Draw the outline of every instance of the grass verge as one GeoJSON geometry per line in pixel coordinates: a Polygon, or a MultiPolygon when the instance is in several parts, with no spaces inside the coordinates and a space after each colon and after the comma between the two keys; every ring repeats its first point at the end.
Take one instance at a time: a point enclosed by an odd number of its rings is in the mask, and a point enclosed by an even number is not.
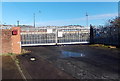
{"type": "Polygon", "coordinates": [[[99,47],[110,48],[116,48],[116,46],[107,45],[101,44],[91,44],[93,45],[88,45],[91,46],[99,47]]]}

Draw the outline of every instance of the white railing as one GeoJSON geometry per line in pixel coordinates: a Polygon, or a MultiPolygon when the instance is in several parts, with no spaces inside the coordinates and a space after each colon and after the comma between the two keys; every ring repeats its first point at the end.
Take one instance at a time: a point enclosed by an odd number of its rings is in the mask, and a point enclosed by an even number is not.
{"type": "Polygon", "coordinates": [[[11,29],[13,27],[11,26],[0,26],[0,29],[11,29]]]}

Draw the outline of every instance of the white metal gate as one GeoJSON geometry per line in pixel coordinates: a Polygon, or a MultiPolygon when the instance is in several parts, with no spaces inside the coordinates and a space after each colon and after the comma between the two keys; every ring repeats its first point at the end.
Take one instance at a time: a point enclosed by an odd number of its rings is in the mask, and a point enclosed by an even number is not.
{"type": "Polygon", "coordinates": [[[62,28],[64,27],[60,28],[52,27],[54,28],[21,28],[21,45],[24,46],[28,46],[43,45],[49,45],[64,44],[74,44],[85,43],[89,43],[89,39],[90,29],[88,28],[62,28]]]}

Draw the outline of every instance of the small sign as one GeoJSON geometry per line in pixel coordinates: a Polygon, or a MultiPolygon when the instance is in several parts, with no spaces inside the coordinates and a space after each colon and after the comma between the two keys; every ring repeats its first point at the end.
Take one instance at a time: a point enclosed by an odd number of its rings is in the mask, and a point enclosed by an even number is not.
{"type": "Polygon", "coordinates": [[[47,29],[47,33],[52,33],[53,32],[52,29],[47,29]]]}
{"type": "Polygon", "coordinates": [[[17,30],[13,30],[12,33],[12,35],[17,35],[18,31],[17,30]]]}
{"type": "Polygon", "coordinates": [[[58,32],[58,37],[63,37],[63,32],[58,32]]]}

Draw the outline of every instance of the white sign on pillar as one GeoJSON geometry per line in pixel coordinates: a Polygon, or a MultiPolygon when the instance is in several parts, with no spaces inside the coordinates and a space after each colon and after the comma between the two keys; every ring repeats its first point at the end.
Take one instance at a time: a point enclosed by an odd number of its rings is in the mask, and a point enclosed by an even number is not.
{"type": "Polygon", "coordinates": [[[63,32],[58,32],[58,37],[63,37],[63,32]]]}
{"type": "Polygon", "coordinates": [[[47,33],[52,33],[53,32],[52,29],[47,29],[47,33]]]}

